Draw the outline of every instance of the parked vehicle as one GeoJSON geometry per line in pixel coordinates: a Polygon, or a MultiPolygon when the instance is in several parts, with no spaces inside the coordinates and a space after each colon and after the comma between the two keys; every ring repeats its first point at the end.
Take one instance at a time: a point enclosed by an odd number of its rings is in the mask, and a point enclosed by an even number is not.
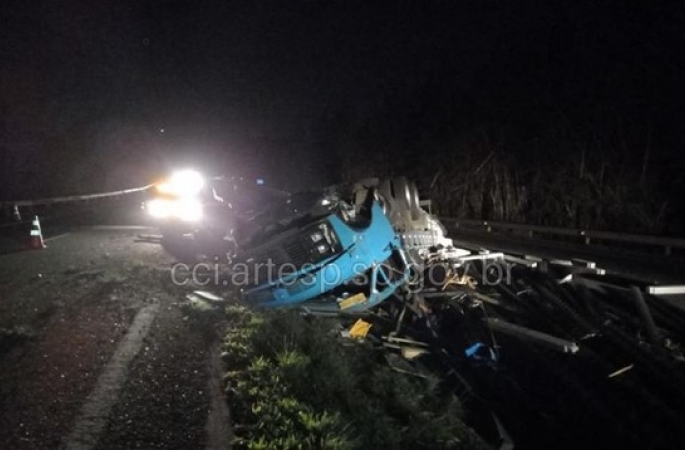
{"type": "Polygon", "coordinates": [[[240,221],[250,216],[255,209],[265,207],[285,196],[286,194],[263,186],[259,179],[255,182],[238,177],[206,177],[194,170],[182,170],[173,173],[167,178],[155,184],[151,190],[150,198],[142,205],[159,229],[162,239],[162,244],[169,253],[184,261],[193,261],[203,256],[230,256],[234,254],[236,246],[233,233],[240,221]]]}

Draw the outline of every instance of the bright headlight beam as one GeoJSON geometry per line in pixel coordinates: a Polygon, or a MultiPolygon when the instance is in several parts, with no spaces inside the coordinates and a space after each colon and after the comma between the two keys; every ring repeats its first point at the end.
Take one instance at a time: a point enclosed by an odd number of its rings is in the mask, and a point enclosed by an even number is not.
{"type": "Polygon", "coordinates": [[[165,182],[157,184],[157,190],[162,193],[182,197],[191,197],[199,194],[205,184],[205,181],[201,174],[193,170],[182,170],[174,172],[165,182]]]}
{"type": "Polygon", "coordinates": [[[202,204],[196,199],[189,198],[171,199],[155,199],[148,202],[147,207],[148,213],[153,217],[159,219],[168,219],[172,218],[188,222],[197,222],[201,220],[203,216],[203,211],[202,204]]]}
{"type": "Polygon", "coordinates": [[[160,219],[164,219],[170,216],[172,212],[171,202],[167,200],[161,199],[155,199],[147,202],[147,209],[149,214],[153,217],[160,219]]]}
{"type": "Polygon", "coordinates": [[[203,211],[202,206],[200,202],[194,199],[180,199],[175,202],[175,209],[174,213],[177,218],[184,221],[192,222],[196,222],[202,219],[203,215],[203,211]]]}

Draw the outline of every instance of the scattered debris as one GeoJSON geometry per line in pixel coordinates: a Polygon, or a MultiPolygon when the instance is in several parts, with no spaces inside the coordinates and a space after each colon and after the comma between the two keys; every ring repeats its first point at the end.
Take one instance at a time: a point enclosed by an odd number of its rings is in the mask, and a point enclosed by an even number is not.
{"type": "Polygon", "coordinates": [[[653,285],[646,287],[646,293],[653,295],[685,295],[685,285],[653,285]]]}
{"type": "Polygon", "coordinates": [[[215,305],[219,305],[225,303],[225,299],[207,291],[196,290],[190,295],[215,305]]]}
{"type": "Polygon", "coordinates": [[[350,329],[349,332],[349,337],[355,339],[362,339],[366,337],[373,324],[366,322],[362,319],[358,319],[350,329]]]}
{"type": "Polygon", "coordinates": [[[566,422],[574,420],[587,431],[587,439],[594,434],[604,436],[614,446],[613,434],[624,436],[627,443],[653,446],[654,432],[640,433],[640,429],[660,430],[666,436],[678,435],[685,427],[685,378],[680,365],[684,359],[679,345],[685,338],[685,310],[671,301],[653,296],[680,293],[681,286],[656,286],[626,277],[609,275],[593,261],[553,259],[481,249],[456,249],[437,218],[420,208],[415,186],[403,179],[366,181],[309,194],[303,207],[292,198],[288,208],[263,214],[254,224],[254,233],[237,254],[238,260],[255,264],[266,261],[295,267],[283,277],[266,280],[256,274],[242,293],[248,306],[299,308],[305,316],[337,317],[345,330],[342,334],[381,348],[392,369],[422,377],[435,372],[456,392],[466,393],[470,407],[496,419],[479,428],[493,443],[504,434],[523,447],[542,436],[530,437],[529,428],[542,425],[551,444],[567,437],[580,446],[591,444],[582,436],[572,436],[566,422]],[[631,383],[611,391],[603,382],[632,370],[631,383]],[[564,389],[541,389],[552,379],[563,380],[564,389]],[[335,282],[325,282],[334,267],[339,275],[335,282]],[[657,407],[661,413],[654,416],[642,406],[657,407]],[[579,418],[579,409],[592,408],[579,418]],[[347,269],[358,262],[356,273],[347,269]],[[557,408],[560,403],[574,407],[557,408]]]}
{"type": "Polygon", "coordinates": [[[635,364],[631,364],[618,370],[608,375],[608,378],[613,378],[623,374],[633,369],[635,364]]]}
{"type": "Polygon", "coordinates": [[[186,299],[189,305],[193,311],[211,311],[216,310],[221,303],[220,298],[208,293],[201,291],[195,291],[186,295],[186,299]],[[218,301],[214,299],[220,299],[218,301]]]}
{"type": "Polygon", "coordinates": [[[532,341],[563,353],[577,353],[579,349],[578,345],[574,342],[566,340],[524,327],[516,325],[494,318],[488,318],[486,322],[490,329],[515,337],[532,341]]]}

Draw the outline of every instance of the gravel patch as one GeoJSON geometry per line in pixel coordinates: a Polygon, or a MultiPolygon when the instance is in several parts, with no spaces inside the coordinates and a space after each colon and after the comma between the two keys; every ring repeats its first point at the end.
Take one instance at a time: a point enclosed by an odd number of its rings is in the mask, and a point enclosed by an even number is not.
{"type": "Polygon", "coordinates": [[[110,416],[108,427],[96,448],[104,450],[141,448],[188,449],[203,448],[206,444],[205,426],[210,408],[210,394],[208,390],[207,359],[209,355],[208,344],[200,330],[193,328],[190,320],[169,297],[162,301],[159,313],[138,356],[131,366],[128,379],[110,416]]]}
{"type": "Polygon", "coordinates": [[[94,386],[98,376],[126,329],[130,320],[116,303],[100,303],[66,314],[61,310],[49,321],[44,332],[35,340],[15,348],[3,358],[0,381],[0,449],[27,449],[58,448],[60,440],[69,430],[72,420],[78,413],[82,401],[94,386]]]}

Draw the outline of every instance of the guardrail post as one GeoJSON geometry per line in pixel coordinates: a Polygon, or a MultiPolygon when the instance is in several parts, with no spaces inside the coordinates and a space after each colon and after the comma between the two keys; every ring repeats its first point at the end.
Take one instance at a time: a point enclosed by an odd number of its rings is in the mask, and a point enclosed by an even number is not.
{"type": "Polygon", "coordinates": [[[579,235],[584,237],[584,241],[585,245],[589,245],[591,242],[591,240],[589,236],[587,236],[585,231],[583,230],[582,230],[578,233],[581,234],[579,235]]]}
{"type": "Polygon", "coordinates": [[[22,221],[21,216],[18,206],[18,205],[15,204],[13,207],[13,219],[18,222],[22,221]]]}

